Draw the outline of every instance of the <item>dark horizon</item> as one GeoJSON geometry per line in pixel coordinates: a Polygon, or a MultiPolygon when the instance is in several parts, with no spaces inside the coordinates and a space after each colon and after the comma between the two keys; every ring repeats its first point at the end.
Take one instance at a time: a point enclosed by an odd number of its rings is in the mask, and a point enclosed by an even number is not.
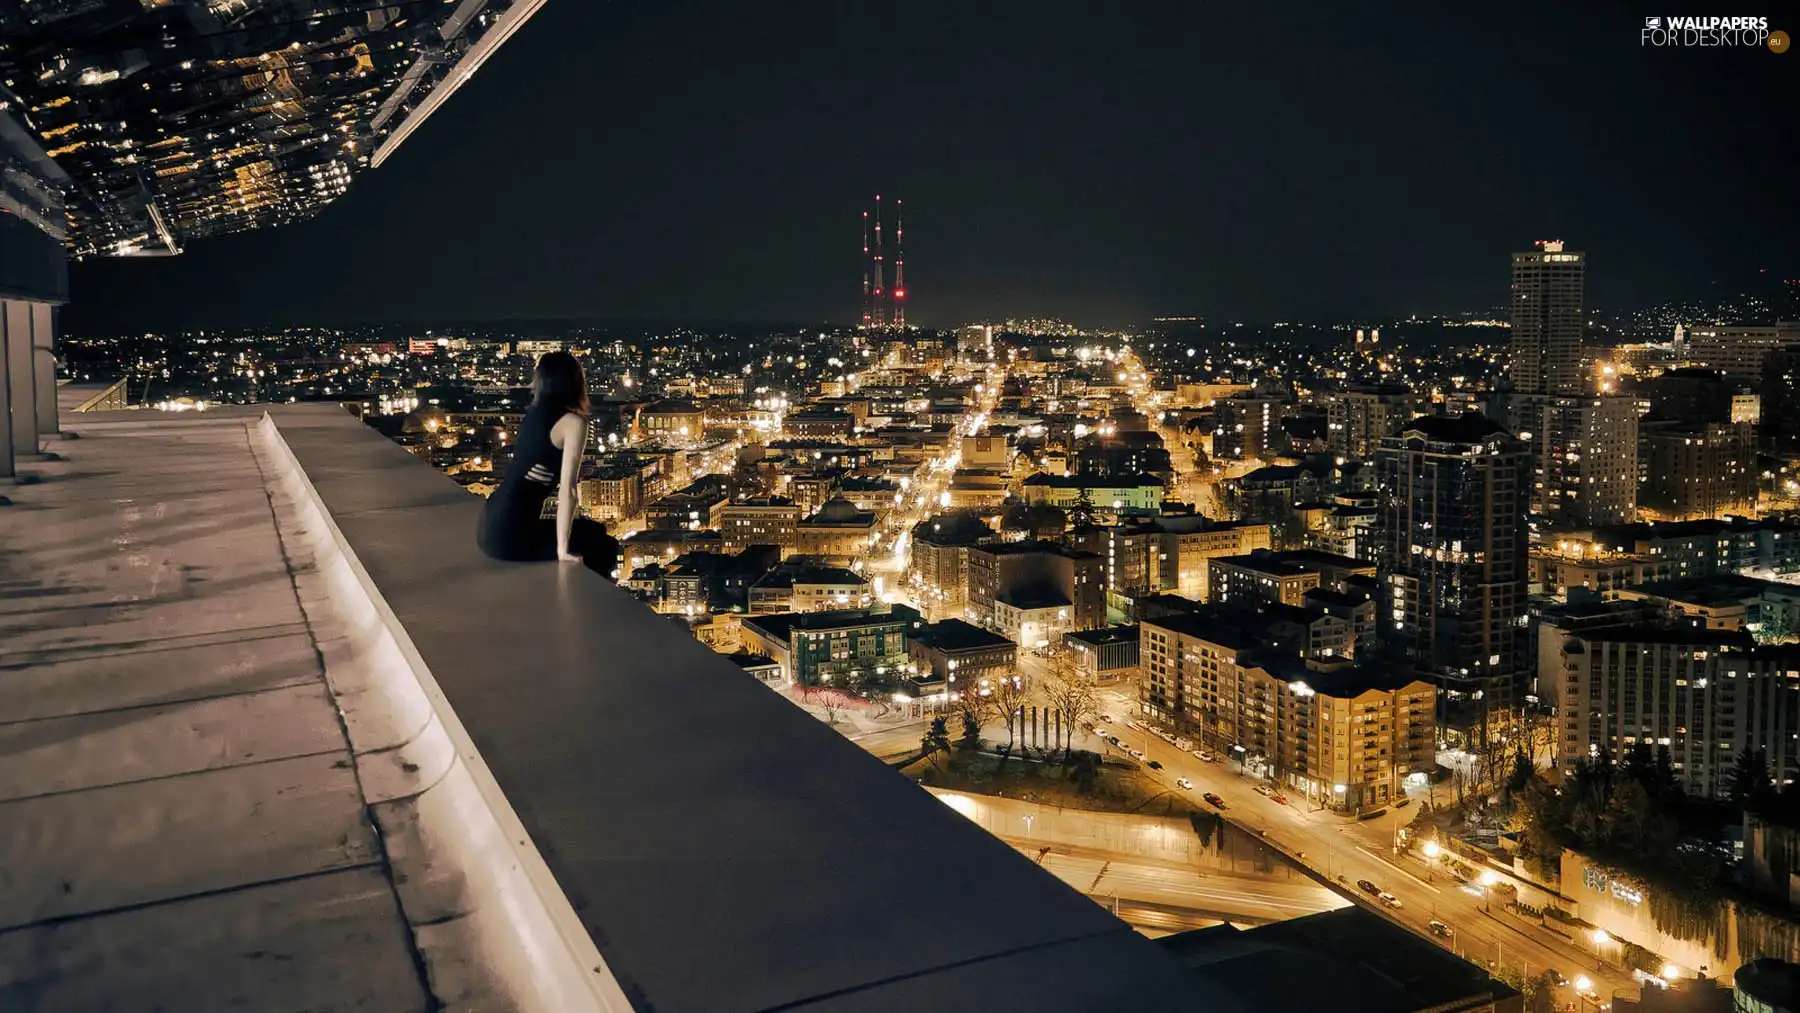
{"type": "Polygon", "coordinates": [[[75,266],[69,329],[91,333],[320,324],[571,318],[855,321],[859,308],[858,215],[872,192],[906,200],[909,321],[929,328],[1016,316],[1058,317],[1088,327],[1122,327],[1164,314],[1252,320],[1393,319],[1504,306],[1510,253],[1556,237],[1589,254],[1588,305],[1624,309],[1738,293],[1768,276],[1800,278],[1800,252],[1790,234],[1800,199],[1791,177],[1800,146],[1777,103],[1792,92],[1800,57],[1763,51],[1641,48],[1642,16],[1619,5],[1506,7],[1497,14],[1367,16],[1345,8],[1276,16],[1151,2],[1112,12],[1072,3],[974,10],[927,0],[897,23],[875,12],[802,1],[773,8],[552,2],[381,169],[368,172],[313,221],[197,243],[175,260],[94,260],[75,266]]]}

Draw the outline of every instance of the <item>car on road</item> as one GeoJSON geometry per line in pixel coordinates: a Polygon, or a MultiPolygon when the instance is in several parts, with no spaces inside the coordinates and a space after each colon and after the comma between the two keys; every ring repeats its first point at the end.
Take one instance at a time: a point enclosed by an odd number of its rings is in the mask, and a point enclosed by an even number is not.
{"type": "Polygon", "coordinates": [[[1394,809],[1403,808],[1409,805],[1411,801],[1411,799],[1407,797],[1403,797],[1394,802],[1394,809]]]}
{"type": "Polygon", "coordinates": [[[1269,798],[1275,791],[1265,784],[1256,784],[1253,789],[1259,794],[1269,798]]]}
{"type": "Polygon", "coordinates": [[[1221,809],[1227,808],[1225,800],[1214,792],[1208,792],[1203,795],[1204,800],[1215,807],[1221,809]]]}
{"type": "Polygon", "coordinates": [[[1111,736],[1107,736],[1107,740],[1114,746],[1122,749],[1125,748],[1119,739],[1115,734],[1111,736]]]}
{"type": "Polygon", "coordinates": [[[1357,880],[1357,886],[1364,891],[1373,895],[1378,895],[1382,892],[1379,887],[1371,881],[1364,879],[1357,880]]]}
{"type": "Polygon", "coordinates": [[[1148,761],[1147,765],[1152,769],[1159,770],[1163,768],[1163,765],[1158,761],[1153,759],[1148,761]]]}
{"type": "Polygon", "coordinates": [[[1404,907],[1402,901],[1396,896],[1390,893],[1383,892],[1378,895],[1378,899],[1385,904],[1396,909],[1404,907]]]}
{"type": "Polygon", "coordinates": [[[1110,714],[1102,714],[1100,717],[1102,722],[1109,724],[1116,723],[1116,719],[1110,714]]]}
{"type": "Polygon", "coordinates": [[[1184,790],[1191,790],[1193,786],[1192,782],[1188,779],[1184,777],[1175,779],[1178,787],[1184,790]]]}
{"type": "Polygon", "coordinates": [[[1453,930],[1444,921],[1433,919],[1428,924],[1428,931],[1433,935],[1442,938],[1448,938],[1453,934],[1453,930]]]}
{"type": "Polygon", "coordinates": [[[1284,805],[1288,805],[1290,800],[1284,795],[1277,792],[1269,797],[1276,803],[1284,805]]]}
{"type": "Polygon", "coordinates": [[[1132,749],[1128,752],[1133,758],[1142,761],[1145,757],[1145,753],[1141,750],[1132,749]]]}

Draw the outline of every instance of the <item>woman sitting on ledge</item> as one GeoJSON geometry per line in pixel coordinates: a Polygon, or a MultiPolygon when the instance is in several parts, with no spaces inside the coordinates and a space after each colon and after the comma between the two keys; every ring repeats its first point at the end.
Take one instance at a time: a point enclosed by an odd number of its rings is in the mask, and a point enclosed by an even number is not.
{"type": "Polygon", "coordinates": [[[511,462],[498,489],[485,501],[477,535],[478,546],[490,557],[501,560],[581,562],[602,575],[615,577],[620,546],[601,523],[576,515],[576,486],[585,445],[590,407],[586,380],[579,362],[566,351],[545,354],[537,363],[533,384],[534,399],[518,429],[511,462]]]}

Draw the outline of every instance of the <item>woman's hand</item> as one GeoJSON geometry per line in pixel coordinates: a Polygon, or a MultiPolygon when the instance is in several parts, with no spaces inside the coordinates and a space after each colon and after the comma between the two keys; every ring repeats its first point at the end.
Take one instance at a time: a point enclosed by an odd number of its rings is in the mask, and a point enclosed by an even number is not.
{"type": "Polygon", "coordinates": [[[559,562],[568,563],[578,563],[583,562],[583,557],[571,553],[564,549],[559,549],[557,556],[559,562]]]}

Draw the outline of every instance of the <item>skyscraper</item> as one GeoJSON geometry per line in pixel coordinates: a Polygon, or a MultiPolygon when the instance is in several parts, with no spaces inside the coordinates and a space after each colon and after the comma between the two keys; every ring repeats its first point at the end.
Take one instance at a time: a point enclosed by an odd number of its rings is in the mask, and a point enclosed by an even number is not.
{"type": "Polygon", "coordinates": [[[1529,507],[1557,525],[1580,527],[1631,522],[1637,503],[1638,406],[1635,396],[1560,397],[1527,397],[1518,398],[1520,438],[1528,440],[1536,458],[1529,507]]]}
{"type": "Polygon", "coordinates": [[[1583,332],[1583,294],[1586,254],[1565,251],[1563,241],[1539,241],[1537,250],[1513,254],[1511,287],[1512,375],[1515,388],[1521,394],[1582,394],[1580,351],[1583,332]]]}
{"type": "Polygon", "coordinates": [[[1524,638],[1527,542],[1526,527],[1527,489],[1532,477],[1528,447],[1495,423],[1477,414],[1455,417],[1422,417],[1383,440],[1375,455],[1384,490],[1379,564],[1383,598],[1379,605],[1383,641],[1418,674],[1443,688],[1443,723],[1478,738],[1485,734],[1488,713],[1518,706],[1527,672],[1524,638]]]}

